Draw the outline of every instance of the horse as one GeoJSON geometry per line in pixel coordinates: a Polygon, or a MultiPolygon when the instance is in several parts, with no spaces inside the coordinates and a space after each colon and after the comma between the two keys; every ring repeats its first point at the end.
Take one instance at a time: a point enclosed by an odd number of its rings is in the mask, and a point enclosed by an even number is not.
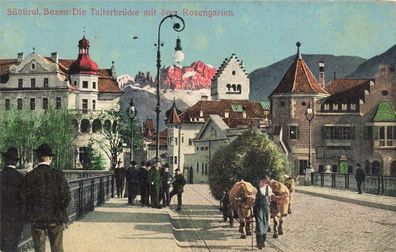
{"type": "Polygon", "coordinates": [[[291,204],[292,196],[294,192],[295,183],[296,179],[293,177],[285,176],[285,183],[284,183],[289,190],[289,199],[288,210],[288,214],[291,214],[291,204]]]}
{"type": "Polygon", "coordinates": [[[241,180],[240,182],[236,182],[229,192],[229,200],[233,209],[238,215],[239,223],[240,221],[239,231],[241,234],[240,238],[245,239],[247,235],[252,235],[250,224],[251,224],[251,219],[253,216],[253,212],[252,208],[254,204],[257,191],[255,187],[251,183],[241,180]]]}
{"type": "Polygon", "coordinates": [[[273,230],[274,231],[273,238],[278,238],[278,234],[281,235],[283,234],[283,218],[287,216],[290,205],[289,206],[290,200],[290,194],[289,190],[287,186],[275,180],[271,180],[269,184],[271,188],[274,195],[271,196],[270,209],[270,213],[274,223],[273,230]]]}

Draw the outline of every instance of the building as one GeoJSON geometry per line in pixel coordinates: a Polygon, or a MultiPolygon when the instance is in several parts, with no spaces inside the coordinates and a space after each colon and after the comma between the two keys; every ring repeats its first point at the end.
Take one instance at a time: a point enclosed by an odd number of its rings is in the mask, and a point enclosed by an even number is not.
{"type": "Polygon", "coordinates": [[[168,158],[171,170],[178,168],[182,170],[190,183],[204,183],[208,181],[209,163],[211,157],[226,140],[230,140],[240,134],[248,127],[257,127],[264,129],[268,127],[269,105],[265,103],[253,102],[248,102],[249,92],[249,80],[241,62],[240,62],[233,53],[230,58],[225,60],[212,80],[211,93],[211,100],[202,100],[182,112],[176,107],[176,100],[166,114],[168,158]]]}
{"type": "Polygon", "coordinates": [[[396,101],[395,92],[396,82],[394,68],[387,66],[380,67],[378,74],[372,79],[336,79],[326,84],[324,76],[324,62],[319,63],[320,73],[318,82],[300,55],[298,43],[297,56],[278,85],[270,96],[271,110],[271,133],[275,142],[279,143],[287,155],[292,168],[290,172],[295,175],[304,175],[308,167],[310,158],[313,170],[322,172],[329,166],[334,173],[354,173],[357,163],[362,164],[367,174],[375,174],[396,175],[396,116],[395,111],[396,101]],[[311,123],[307,120],[312,117],[311,123]]]}
{"type": "MultiPolygon", "coordinates": [[[[109,121],[102,122],[98,115],[104,111],[113,108],[117,104],[122,93],[117,84],[114,61],[110,69],[100,69],[96,63],[91,59],[89,53],[90,43],[84,36],[78,43],[78,59],[61,59],[56,52],[51,53],[51,57],[42,56],[34,51],[25,58],[23,53],[18,53],[17,59],[0,59],[0,97],[1,103],[5,110],[9,110],[14,107],[19,110],[27,108],[35,112],[41,112],[47,110],[50,106],[56,109],[65,108],[74,111],[77,115],[77,120],[74,122],[77,134],[72,146],[76,157],[74,168],[84,168],[88,161],[88,142],[91,137],[100,139],[102,126],[107,127],[113,123],[109,121]]],[[[107,167],[110,167],[110,160],[104,152],[103,154],[106,160],[107,167]]]]}

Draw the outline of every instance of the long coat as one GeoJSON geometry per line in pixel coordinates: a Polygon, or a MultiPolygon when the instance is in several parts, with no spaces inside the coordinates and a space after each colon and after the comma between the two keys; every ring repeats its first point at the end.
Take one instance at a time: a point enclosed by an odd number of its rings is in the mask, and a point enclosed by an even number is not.
{"type": "Polygon", "coordinates": [[[137,195],[139,192],[139,171],[135,168],[130,167],[127,171],[126,178],[128,185],[128,194],[137,195]]]}
{"type": "Polygon", "coordinates": [[[355,174],[355,178],[357,182],[361,182],[365,180],[365,173],[363,169],[362,168],[358,168],[357,170],[356,168],[355,174]]]}
{"type": "Polygon", "coordinates": [[[27,220],[33,223],[48,224],[62,224],[68,222],[67,208],[71,200],[71,195],[67,180],[65,178],[62,172],[58,170],[52,169],[48,165],[42,164],[35,168],[25,176],[22,182],[21,193],[25,216],[27,220]]]}
{"type": "Polygon", "coordinates": [[[149,175],[149,179],[152,189],[157,191],[159,193],[161,186],[162,183],[160,171],[154,167],[153,167],[148,171],[149,175]]]}
{"type": "Polygon", "coordinates": [[[269,218],[270,204],[268,188],[269,186],[266,187],[265,196],[260,190],[260,189],[257,190],[256,199],[253,210],[256,222],[256,234],[258,235],[262,235],[266,234],[268,229],[269,223],[269,218]]]}

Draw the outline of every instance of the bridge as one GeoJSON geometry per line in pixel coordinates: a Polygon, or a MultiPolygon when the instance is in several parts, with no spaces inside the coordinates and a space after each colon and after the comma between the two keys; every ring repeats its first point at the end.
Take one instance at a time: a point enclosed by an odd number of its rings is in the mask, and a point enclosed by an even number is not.
{"type": "MultiPolygon", "coordinates": [[[[223,222],[218,202],[211,196],[208,185],[186,185],[183,197],[183,209],[179,212],[175,211],[175,197],[170,207],[159,209],[127,205],[127,198],[111,198],[111,181],[107,182],[106,177],[92,180],[96,183],[93,190],[91,185],[84,188],[87,179],[76,180],[74,190],[87,195],[81,203],[74,201],[74,209],[81,209],[79,204],[89,202],[89,199],[106,199],[100,204],[94,203],[94,211],[85,212],[84,208],[80,211],[81,217],[76,213],[76,219],[64,232],[64,251],[82,252],[135,251],[246,251],[255,249],[255,237],[248,236],[247,239],[239,239],[238,227],[230,228],[228,223],[223,222]],[[94,197],[90,196],[88,192],[93,191],[101,186],[105,189],[98,190],[94,197]]],[[[396,251],[396,240],[394,236],[396,232],[396,198],[392,197],[363,194],[359,195],[355,192],[310,186],[298,186],[293,199],[293,214],[286,217],[284,227],[285,234],[276,239],[269,235],[267,246],[263,251],[396,251]]],[[[93,203],[88,203],[85,208],[91,208],[93,203]]],[[[50,251],[48,241],[46,250],[50,251]]],[[[26,247],[25,251],[34,251],[26,247]]]]}

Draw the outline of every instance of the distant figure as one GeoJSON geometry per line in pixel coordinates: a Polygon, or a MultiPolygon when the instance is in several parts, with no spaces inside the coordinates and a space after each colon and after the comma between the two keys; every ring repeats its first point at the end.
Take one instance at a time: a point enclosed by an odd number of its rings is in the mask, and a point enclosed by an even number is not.
{"type": "Polygon", "coordinates": [[[186,182],[183,175],[180,173],[180,169],[176,169],[175,172],[174,180],[172,183],[173,190],[170,192],[170,200],[176,193],[177,195],[177,206],[176,211],[180,211],[181,210],[182,200],[182,195],[184,186],[186,183],[186,182]]]}
{"type": "Polygon", "coordinates": [[[128,187],[128,204],[134,205],[135,203],[135,199],[139,191],[139,172],[136,166],[136,162],[134,161],[132,161],[130,166],[127,171],[126,178],[127,183],[128,187]]]}
{"type": "Polygon", "coordinates": [[[230,223],[230,227],[233,227],[233,221],[234,221],[232,208],[231,207],[229,199],[229,190],[225,191],[223,196],[220,201],[220,209],[223,214],[223,219],[225,223],[228,219],[230,223]]]}
{"type": "Polygon", "coordinates": [[[17,252],[18,245],[23,228],[23,223],[22,208],[20,194],[20,189],[23,177],[16,169],[16,165],[19,159],[18,156],[18,150],[11,146],[6,152],[2,154],[6,165],[0,173],[1,181],[0,188],[1,186],[1,196],[0,200],[1,210],[0,220],[1,218],[0,234],[1,238],[0,243],[0,250],[6,252],[17,252]]]}
{"type": "Polygon", "coordinates": [[[269,224],[270,202],[270,198],[272,194],[272,190],[269,184],[270,180],[268,176],[264,175],[259,182],[259,187],[257,191],[256,198],[253,210],[256,223],[256,240],[258,249],[261,249],[267,245],[265,243],[266,239],[266,235],[269,228],[269,224]]]}
{"type": "Polygon", "coordinates": [[[126,173],[124,168],[119,165],[118,165],[114,171],[114,175],[116,183],[117,195],[118,198],[122,198],[124,188],[125,174],[126,173]]]}
{"type": "Polygon", "coordinates": [[[149,171],[149,178],[151,189],[151,207],[156,208],[161,208],[159,201],[160,192],[161,188],[161,182],[160,167],[160,163],[161,162],[157,161],[154,166],[153,165],[149,171]]]}
{"type": "MultiPolygon", "coordinates": [[[[148,171],[146,165],[147,164],[143,161],[141,164],[141,168],[139,170],[139,180],[140,190],[141,200],[140,202],[142,207],[144,206],[148,206],[149,204],[149,190],[150,184],[148,176],[148,171]]],[[[148,167],[150,167],[150,163],[148,161],[147,163],[148,167]]]]}
{"type": "Polygon", "coordinates": [[[355,172],[355,177],[357,184],[358,190],[358,194],[359,194],[363,193],[361,191],[361,187],[362,183],[365,179],[365,173],[363,169],[361,168],[359,163],[356,164],[357,168],[355,172]]]}
{"type": "Polygon", "coordinates": [[[170,202],[170,194],[169,190],[172,177],[169,171],[169,166],[167,163],[162,167],[161,174],[161,178],[162,184],[161,189],[161,197],[163,204],[164,207],[169,206],[170,202]]]}
{"type": "Polygon", "coordinates": [[[71,199],[70,189],[68,183],[63,174],[60,170],[56,170],[50,167],[51,162],[54,155],[50,147],[46,144],[42,144],[35,150],[39,163],[35,168],[24,177],[21,188],[21,194],[25,218],[31,222],[32,234],[35,252],[45,252],[46,237],[48,234],[52,252],[63,252],[63,238],[64,224],[68,222],[67,208],[71,199]]]}

